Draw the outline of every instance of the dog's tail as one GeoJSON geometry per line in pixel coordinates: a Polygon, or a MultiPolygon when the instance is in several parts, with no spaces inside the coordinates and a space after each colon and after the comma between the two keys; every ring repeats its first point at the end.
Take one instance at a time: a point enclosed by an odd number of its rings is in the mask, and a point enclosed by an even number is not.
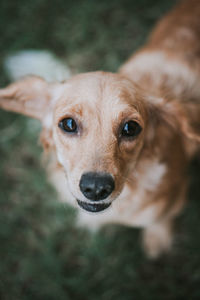
{"type": "Polygon", "coordinates": [[[24,76],[29,75],[36,75],[41,77],[50,82],[53,81],[62,81],[67,79],[71,76],[71,72],[68,66],[64,65],[58,58],[48,51],[44,50],[24,50],[26,51],[21,51],[7,57],[4,62],[4,67],[7,74],[9,78],[13,81],[17,80],[24,76]]]}

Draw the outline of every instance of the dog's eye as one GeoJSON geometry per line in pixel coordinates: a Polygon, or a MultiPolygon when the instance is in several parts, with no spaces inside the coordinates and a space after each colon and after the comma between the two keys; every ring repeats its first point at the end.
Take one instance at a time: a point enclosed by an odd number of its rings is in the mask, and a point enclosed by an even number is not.
{"type": "Polygon", "coordinates": [[[75,133],[77,132],[77,128],[78,128],[76,123],[74,119],[70,118],[66,118],[62,120],[59,123],[59,127],[66,132],[71,133],[75,133]]]}
{"type": "Polygon", "coordinates": [[[131,120],[131,121],[126,122],[123,126],[121,132],[121,137],[130,138],[136,137],[140,133],[142,129],[140,125],[136,122],[131,120]]]}

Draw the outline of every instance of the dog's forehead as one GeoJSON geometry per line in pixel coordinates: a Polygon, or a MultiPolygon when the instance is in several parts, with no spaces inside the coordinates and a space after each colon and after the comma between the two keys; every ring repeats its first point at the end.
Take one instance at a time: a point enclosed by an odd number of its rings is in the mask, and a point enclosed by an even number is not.
{"type": "Polygon", "coordinates": [[[131,119],[141,120],[141,124],[143,123],[143,119],[146,114],[143,105],[143,100],[138,95],[137,86],[132,82],[121,75],[103,72],[92,72],[90,73],[80,74],[67,81],[68,82],[62,84],[62,92],[56,104],[54,114],[56,120],[68,116],[81,119],[87,121],[98,120],[107,124],[113,122],[119,124],[122,120],[131,119]]]}
{"type": "Polygon", "coordinates": [[[117,74],[108,73],[104,72],[92,72],[75,76],[71,79],[65,83],[63,83],[63,90],[60,98],[57,104],[57,106],[67,107],[79,105],[84,105],[87,110],[87,107],[98,109],[98,106],[102,106],[107,107],[115,105],[116,109],[121,107],[121,109],[126,106],[134,106],[134,101],[137,101],[135,96],[136,94],[134,86],[129,80],[117,74]]]}

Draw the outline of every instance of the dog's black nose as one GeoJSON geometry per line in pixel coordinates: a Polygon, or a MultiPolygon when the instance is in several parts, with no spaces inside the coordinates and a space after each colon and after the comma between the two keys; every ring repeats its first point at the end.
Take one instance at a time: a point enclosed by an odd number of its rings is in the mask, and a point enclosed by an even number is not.
{"type": "Polygon", "coordinates": [[[115,186],[114,181],[111,175],[107,173],[100,173],[90,172],[82,175],[80,182],[80,189],[84,196],[89,199],[95,201],[97,201],[102,200],[108,197],[112,192],[113,191],[115,186]]]}

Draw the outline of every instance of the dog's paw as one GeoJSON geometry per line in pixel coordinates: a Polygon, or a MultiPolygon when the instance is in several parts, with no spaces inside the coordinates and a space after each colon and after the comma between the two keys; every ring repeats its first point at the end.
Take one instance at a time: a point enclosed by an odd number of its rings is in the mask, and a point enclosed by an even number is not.
{"type": "Polygon", "coordinates": [[[145,229],[144,228],[142,243],[143,241],[143,247],[145,252],[148,258],[155,259],[164,254],[170,251],[172,244],[172,237],[171,226],[168,224],[157,224],[145,229]]]}

